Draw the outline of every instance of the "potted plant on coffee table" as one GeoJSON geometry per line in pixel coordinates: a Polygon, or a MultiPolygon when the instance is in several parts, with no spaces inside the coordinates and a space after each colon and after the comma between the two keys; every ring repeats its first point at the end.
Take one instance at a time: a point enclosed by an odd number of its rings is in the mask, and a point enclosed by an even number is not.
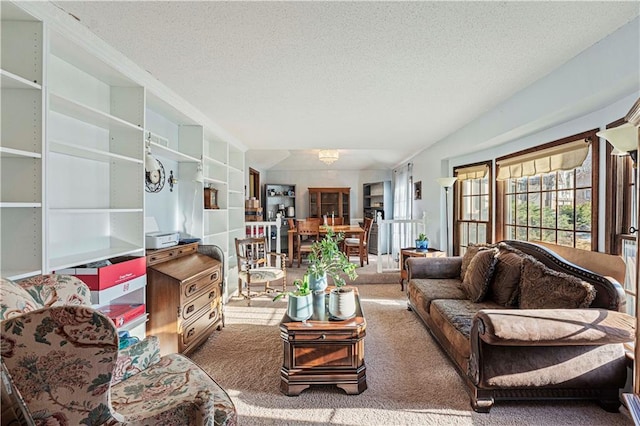
{"type": "Polygon", "coordinates": [[[294,283],[296,290],[292,291],[284,292],[278,294],[272,299],[275,301],[283,297],[288,296],[287,314],[293,321],[305,321],[313,315],[313,294],[309,286],[308,274],[305,274],[302,279],[295,280],[294,283]]]}
{"type": "Polygon", "coordinates": [[[417,250],[421,250],[423,251],[428,250],[429,242],[429,240],[424,233],[420,233],[418,237],[415,241],[416,248],[417,250]]]}
{"type": "Polygon", "coordinates": [[[340,249],[339,243],[343,238],[342,234],[335,234],[329,230],[324,238],[316,242],[312,245],[307,272],[311,288],[314,292],[323,293],[327,286],[327,277],[331,277],[336,287],[331,292],[329,298],[329,311],[332,316],[339,319],[350,318],[355,312],[355,295],[353,288],[345,287],[345,278],[340,274],[344,273],[351,280],[355,280],[357,276],[356,269],[357,265],[350,262],[346,255],[340,249]]]}

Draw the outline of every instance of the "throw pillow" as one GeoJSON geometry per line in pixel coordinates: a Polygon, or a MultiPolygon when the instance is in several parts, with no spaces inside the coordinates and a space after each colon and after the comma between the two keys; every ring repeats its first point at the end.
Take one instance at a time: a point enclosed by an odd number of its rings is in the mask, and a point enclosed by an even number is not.
{"type": "Polygon", "coordinates": [[[519,293],[519,286],[521,278],[522,259],[528,255],[504,243],[498,243],[498,249],[497,262],[494,275],[489,290],[489,296],[491,300],[503,306],[508,307],[516,306],[519,293]]]}
{"type": "Polygon", "coordinates": [[[520,308],[525,309],[584,308],[589,307],[597,292],[592,285],[573,276],[549,269],[540,262],[530,257],[524,257],[523,262],[520,286],[520,308]]]}
{"type": "Polygon", "coordinates": [[[477,253],[481,250],[489,249],[495,246],[492,245],[482,244],[469,244],[464,254],[462,259],[460,280],[463,281],[465,277],[466,271],[471,261],[477,253]]]}
{"type": "Polygon", "coordinates": [[[486,294],[493,276],[497,261],[496,257],[498,250],[494,248],[492,249],[480,250],[473,258],[469,264],[462,285],[463,289],[471,301],[475,303],[482,301],[486,294]]]}

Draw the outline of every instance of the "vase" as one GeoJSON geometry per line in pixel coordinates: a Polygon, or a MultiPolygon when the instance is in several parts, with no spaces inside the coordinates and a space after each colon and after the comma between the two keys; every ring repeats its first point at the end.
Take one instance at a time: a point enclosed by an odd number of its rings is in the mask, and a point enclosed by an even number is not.
{"type": "Polygon", "coordinates": [[[329,297],[329,312],[332,317],[339,319],[347,319],[353,317],[356,311],[355,294],[353,287],[339,287],[331,290],[329,297]]]}
{"type": "Polygon", "coordinates": [[[323,292],[327,287],[327,277],[326,273],[318,277],[317,277],[312,274],[309,275],[309,288],[315,293],[319,293],[323,292]]]}
{"type": "Polygon", "coordinates": [[[312,293],[304,296],[289,295],[288,298],[287,314],[292,320],[297,321],[304,321],[310,318],[313,314],[313,297],[312,293]]]}
{"type": "Polygon", "coordinates": [[[415,240],[415,245],[417,250],[426,250],[428,249],[429,241],[430,240],[415,240]]]}

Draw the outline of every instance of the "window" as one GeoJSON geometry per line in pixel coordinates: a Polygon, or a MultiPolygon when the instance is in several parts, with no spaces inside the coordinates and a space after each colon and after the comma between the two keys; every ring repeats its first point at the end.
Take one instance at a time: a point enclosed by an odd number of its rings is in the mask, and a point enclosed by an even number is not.
{"type": "Polygon", "coordinates": [[[497,198],[498,208],[497,233],[498,239],[511,239],[533,241],[537,240],[589,250],[597,250],[597,199],[598,139],[595,134],[597,130],[593,130],[495,160],[498,167],[497,198]]]}
{"type": "Polygon", "coordinates": [[[490,242],[492,237],[491,222],[492,215],[491,172],[492,161],[488,161],[454,168],[454,174],[458,179],[454,188],[454,255],[460,255],[464,254],[469,244],[490,242]]]}

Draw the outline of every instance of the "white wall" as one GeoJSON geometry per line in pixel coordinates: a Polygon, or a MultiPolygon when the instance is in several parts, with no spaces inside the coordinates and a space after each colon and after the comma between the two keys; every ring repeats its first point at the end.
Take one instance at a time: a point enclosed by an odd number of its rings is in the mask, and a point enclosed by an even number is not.
{"type": "Polygon", "coordinates": [[[390,170],[364,170],[360,171],[330,170],[315,170],[313,171],[266,171],[265,175],[261,174],[261,184],[296,184],[296,218],[304,218],[308,216],[308,206],[309,202],[308,187],[350,187],[350,218],[363,218],[362,184],[390,180],[392,174],[390,170]]]}
{"type": "MultiPolygon", "coordinates": [[[[435,182],[438,177],[452,175],[453,166],[492,159],[505,154],[541,144],[584,131],[603,126],[610,122],[623,117],[639,96],[640,86],[640,18],[636,19],[566,63],[555,71],[498,105],[493,109],[410,159],[414,163],[413,171],[414,181],[422,181],[422,199],[414,203],[414,215],[426,210],[428,214],[427,234],[435,240],[440,247],[445,247],[444,190],[435,182]]],[[[603,223],[604,182],[600,182],[600,219],[603,223]]],[[[604,239],[601,226],[600,242],[604,239]]]]}

